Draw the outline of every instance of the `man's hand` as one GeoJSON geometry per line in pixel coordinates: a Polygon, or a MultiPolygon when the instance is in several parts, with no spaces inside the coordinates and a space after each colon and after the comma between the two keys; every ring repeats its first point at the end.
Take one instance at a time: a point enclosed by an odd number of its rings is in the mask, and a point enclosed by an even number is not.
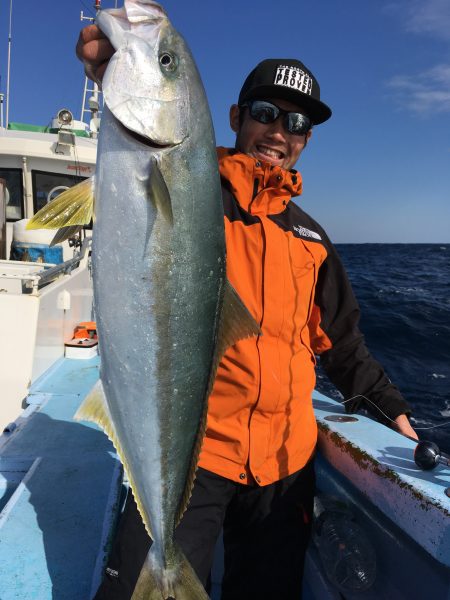
{"type": "Polygon", "coordinates": [[[419,439],[416,433],[412,427],[406,415],[402,414],[395,419],[396,429],[402,434],[415,439],[419,439]]]}
{"type": "Polygon", "coordinates": [[[109,41],[102,32],[96,25],[89,25],[81,30],[76,49],[77,56],[84,64],[86,75],[101,86],[101,82],[109,60],[115,51],[109,41]]]}

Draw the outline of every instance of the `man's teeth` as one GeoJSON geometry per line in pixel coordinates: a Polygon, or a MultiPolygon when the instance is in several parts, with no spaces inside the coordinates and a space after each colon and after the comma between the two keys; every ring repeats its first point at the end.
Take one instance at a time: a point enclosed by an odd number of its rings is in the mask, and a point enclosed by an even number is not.
{"type": "Polygon", "coordinates": [[[281,152],[272,149],[264,146],[259,146],[258,149],[262,153],[275,159],[281,159],[283,155],[282,154],[281,152]]]}

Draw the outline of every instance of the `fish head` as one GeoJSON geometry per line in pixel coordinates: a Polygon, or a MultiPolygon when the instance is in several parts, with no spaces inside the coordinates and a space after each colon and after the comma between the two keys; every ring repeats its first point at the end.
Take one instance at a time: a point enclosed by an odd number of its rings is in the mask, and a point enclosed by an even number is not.
{"type": "Polygon", "coordinates": [[[190,116],[189,79],[195,66],[188,48],[181,35],[174,29],[161,6],[152,0],[126,0],[122,9],[103,10],[98,14],[97,23],[108,38],[116,51],[110,61],[103,80],[103,91],[105,103],[116,119],[127,129],[145,139],[149,145],[159,148],[169,147],[180,144],[189,134],[188,127],[190,116]]]}

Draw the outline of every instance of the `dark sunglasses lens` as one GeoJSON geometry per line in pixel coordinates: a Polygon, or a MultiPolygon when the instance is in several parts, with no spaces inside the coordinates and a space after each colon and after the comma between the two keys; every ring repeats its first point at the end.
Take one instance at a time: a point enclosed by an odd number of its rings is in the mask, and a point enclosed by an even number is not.
{"type": "Polygon", "coordinates": [[[261,123],[266,124],[273,123],[278,116],[279,112],[276,106],[272,105],[272,104],[260,101],[254,101],[250,106],[250,113],[251,117],[261,123]]]}
{"type": "Polygon", "coordinates": [[[306,134],[309,130],[311,126],[310,120],[306,116],[299,113],[293,113],[291,112],[286,115],[286,123],[288,131],[293,134],[302,135],[306,134]]]}
{"type": "Polygon", "coordinates": [[[278,118],[281,113],[284,117],[284,125],[289,133],[297,135],[303,135],[307,133],[311,127],[311,123],[308,117],[300,113],[291,112],[287,112],[280,109],[277,106],[265,101],[256,100],[248,103],[250,114],[253,119],[261,123],[266,124],[272,123],[278,118]]]}

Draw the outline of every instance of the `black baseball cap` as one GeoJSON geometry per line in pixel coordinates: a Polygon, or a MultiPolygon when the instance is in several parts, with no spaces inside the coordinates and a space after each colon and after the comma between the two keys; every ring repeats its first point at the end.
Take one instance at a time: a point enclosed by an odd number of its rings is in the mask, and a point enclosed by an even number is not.
{"type": "Polygon", "coordinates": [[[320,124],[329,119],[332,113],[331,109],[320,100],[320,87],[314,75],[299,61],[295,59],[266,59],[259,63],[251,72],[246,79],[239,94],[238,104],[242,105],[248,100],[257,99],[280,98],[298,105],[306,111],[313,124],[320,124]]]}

